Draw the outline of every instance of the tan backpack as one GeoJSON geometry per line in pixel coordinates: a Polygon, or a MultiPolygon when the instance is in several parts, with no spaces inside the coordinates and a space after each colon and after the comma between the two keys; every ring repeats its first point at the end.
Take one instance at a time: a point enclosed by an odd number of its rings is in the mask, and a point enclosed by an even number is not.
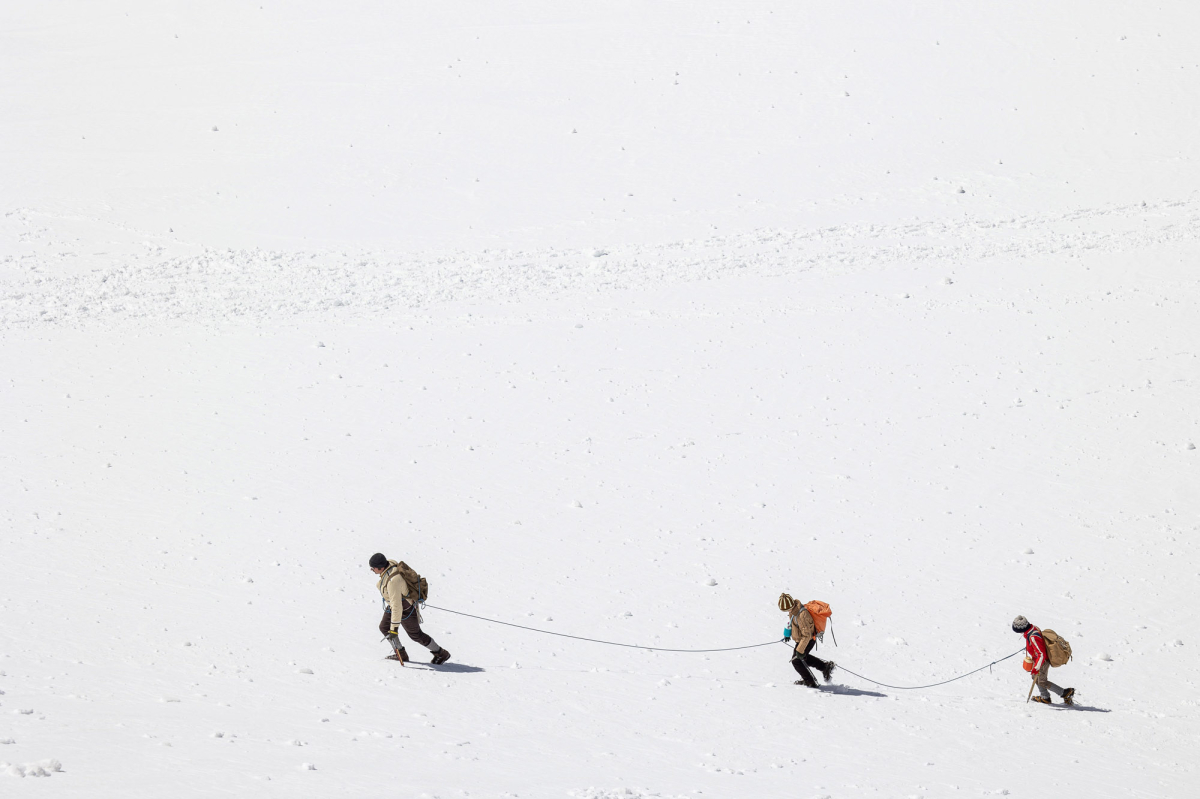
{"type": "Polygon", "coordinates": [[[399,574],[404,581],[408,589],[408,599],[417,604],[425,602],[428,596],[428,582],[404,562],[399,560],[396,567],[399,574]]]}
{"type": "Polygon", "coordinates": [[[1041,631],[1049,655],[1050,667],[1057,667],[1065,665],[1072,657],[1071,645],[1053,630],[1045,629],[1041,631]]]}

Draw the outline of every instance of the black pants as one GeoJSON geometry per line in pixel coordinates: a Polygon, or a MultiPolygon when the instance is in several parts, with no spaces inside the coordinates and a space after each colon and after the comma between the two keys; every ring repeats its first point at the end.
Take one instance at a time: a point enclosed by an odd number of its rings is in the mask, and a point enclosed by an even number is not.
{"type": "Polygon", "coordinates": [[[828,663],[808,653],[816,646],[816,640],[812,639],[808,644],[803,653],[795,652],[792,657],[791,663],[806,685],[815,686],[817,682],[809,668],[810,666],[823,672],[827,667],[828,663]]]}
{"type": "MultiPolygon", "coordinates": [[[[401,618],[399,624],[413,641],[422,646],[428,647],[433,640],[427,633],[423,632],[419,624],[414,606],[406,600],[402,600],[403,605],[401,618]]],[[[385,610],[379,627],[384,636],[390,631],[392,623],[391,608],[385,610]]]]}

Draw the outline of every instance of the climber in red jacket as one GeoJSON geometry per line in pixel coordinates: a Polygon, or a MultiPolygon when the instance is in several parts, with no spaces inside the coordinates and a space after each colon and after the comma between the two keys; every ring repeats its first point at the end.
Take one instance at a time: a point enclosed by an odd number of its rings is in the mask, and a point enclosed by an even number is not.
{"type": "Polygon", "coordinates": [[[1013,620],[1012,631],[1022,634],[1025,638],[1026,654],[1026,667],[1031,673],[1039,690],[1039,697],[1034,697],[1033,701],[1046,704],[1053,704],[1050,695],[1051,691],[1062,697],[1064,704],[1073,705],[1073,696],[1075,692],[1073,688],[1064,689],[1049,681],[1047,675],[1050,664],[1049,652],[1040,629],[1032,624],[1022,615],[1013,620]]]}

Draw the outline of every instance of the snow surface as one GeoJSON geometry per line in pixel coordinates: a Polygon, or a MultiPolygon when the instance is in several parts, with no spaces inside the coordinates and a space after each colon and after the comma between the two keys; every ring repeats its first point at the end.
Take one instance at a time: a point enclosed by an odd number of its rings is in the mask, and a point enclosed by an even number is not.
{"type": "Polygon", "coordinates": [[[1200,196],[1196,196],[1200,7],[1186,3],[930,4],[618,3],[212,3],[179,6],[133,1],[0,6],[0,665],[0,794],[61,797],[260,796],[566,797],[1185,796],[1200,794],[1198,458],[1200,196]],[[1019,656],[958,682],[918,692],[880,687],[842,672],[820,693],[796,686],[783,645],[716,654],[652,653],[546,636],[426,609],[426,629],[454,655],[443,668],[384,661],[370,553],[405,559],[430,579],[432,605],[562,633],[675,649],[768,643],[782,634],[779,591],[831,603],[835,630],[818,653],[882,683],[917,686],[968,672],[1019,649],[1008,623],[1018,612],[1070,639],[1076,659],[1051,677],[1078,690],[1077,710],[1029,705],[1019,656]]]}

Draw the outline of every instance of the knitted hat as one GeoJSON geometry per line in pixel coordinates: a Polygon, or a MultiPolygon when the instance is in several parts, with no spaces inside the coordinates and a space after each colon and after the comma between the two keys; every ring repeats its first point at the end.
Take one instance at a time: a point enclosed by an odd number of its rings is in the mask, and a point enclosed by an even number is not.
{"type": "Polygon", "coordinates": [[[387,558],[381,553],[374,553],[369,560],[369,566],[372,568],[385,568],[388,564],[387,558]]]}
{"type": "Polygon", "coordinates": [[[1013,632],[1022,633],[1028,629],[1031,625],[1029,621],[1022,615],[1018,615],[1013,621],[1012,626],[1013,632]]]}
{"type": "Polygon", "coordinates": [[[790,612],[798,602],[789,594],[785,593],[781,593],[778,602],[779,609],[784,612],[790,612]]]}

